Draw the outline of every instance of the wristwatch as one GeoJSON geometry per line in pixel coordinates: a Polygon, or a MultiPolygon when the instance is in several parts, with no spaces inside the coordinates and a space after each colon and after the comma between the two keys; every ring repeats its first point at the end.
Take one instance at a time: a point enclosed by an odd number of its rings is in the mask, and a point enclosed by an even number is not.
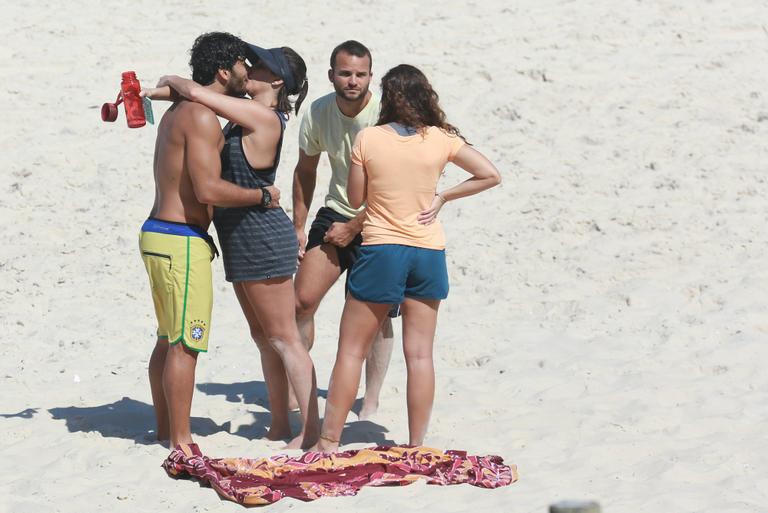
{"type": "Polygon", "coordinates": [[[261,187],[260,189],[262,192],[261,206],[264,208],[269,208],[270,205],[272,200],[272,196],[268,189],[265,187],[261,187]]]}

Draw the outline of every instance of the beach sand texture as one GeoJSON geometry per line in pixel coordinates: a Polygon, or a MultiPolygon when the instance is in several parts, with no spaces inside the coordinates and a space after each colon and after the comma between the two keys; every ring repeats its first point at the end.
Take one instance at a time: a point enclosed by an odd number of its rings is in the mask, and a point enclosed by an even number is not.
{"type": "MultiPolygon", "coordinates": [[[[188,50],[197,34],[224,29],[265,47],[290,45],[308,61],[311,100],[332,91],[326,77],[330,49],[347,38],[360,39],[374,52],[374,89],[386,70],[402,61],[418,66],[429,76],[451,121],[500,168],[505,182],[486,194],[449,204],[441,213],[447,233],[451,295],[442,307],[435,352],[437,393],[427,445],[501,456],[519,468],[520,482],[500,490],[425,486],[362,490],[359,496],[305,503],[287,499],[272,507],[275,511],[491,511],[545,513],[548,504],[565,499],[597,499],[605,512],[765,512],[768,508],[767,373],[759,370],[768,362],[766,184],[768,117],[768,6],[763,2],[582,1],[390,2],[362,1],[222,4],[210,2],[5,2],[1,29],[0,234],[0,325],[5,330],[0,350],[0,456],[0,512],[240,511],[194,483],[168,479],[159,466],[168,450],[150,441],[154,425],[146,370],[155,330],[147,279],[137,249],[138,230],[153,203],[152,158],[156,127],[128,130],[123,111],[114,125],[100,122],[100,104],[115,100],[122,71],[132,69],[147,86],[166,73],[188,75],[188,50]]],[[[269,418],[259,358],[235,298],[217,259],[211,351],[199,359],[192,425],[197,441],[210,456],[269,456],[281,445],[261,440],[269,418]]],[[[407,441],[404,360],[396,348],[375,419],[360,423],[352,413],[342,442],[350,448],[407,441]]],[[[314,358],[323,397],[333,362],[343,291],[339,282],[319,308],[314,358]]],[[[287,207],[297,150],[298,120],[290,121],[277,180],[287,207]]],[[[321,205],[330,170],[323,156],[312,212],[321,205]]],[[[447,169],[445,184],[464,178],[458,169],[447,169]]],[[[166,106],[154,103],[158,120],[166,106]]]]}

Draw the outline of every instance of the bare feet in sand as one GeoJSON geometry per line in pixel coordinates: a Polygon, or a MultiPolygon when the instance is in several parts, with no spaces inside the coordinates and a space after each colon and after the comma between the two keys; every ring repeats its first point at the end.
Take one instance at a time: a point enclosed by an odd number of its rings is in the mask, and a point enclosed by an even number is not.
{"type": "Polygon", "coordinates": [[[318,433],[306,437],[304,433],[300,433],[291,439],[292,436],[290,428],[278,429],[271,427],[264,437],[265,438],[271,441],[289,440],[283,448],[284,449],[299,449],[306,450],[317,442],[318,438],[318,433]]]}
{"type": "Polygon", "coordinates": [[[316,444],[319,436],[317,432],[310,435],[305,435],[304,433],[300,433],[300,434],[288,442],[284,449],[294,449],[309,450],[309,448],[316,444]]]}
{"type": "Polygon", "coordinates": [[[368,420],[375,415],[378,409],[378,401],[372,401],[374,400],[367,401],[364,399],[360,410],[358,414],[358,420],[364,421],[368,420]]]}
{"type": "Polygon", "coordinates": [[[320,435],[317,443],[312,446],[308,451],[328,453],[334,453],[339,452],[339,440],[334,439],[328,436],[320,435]]]}

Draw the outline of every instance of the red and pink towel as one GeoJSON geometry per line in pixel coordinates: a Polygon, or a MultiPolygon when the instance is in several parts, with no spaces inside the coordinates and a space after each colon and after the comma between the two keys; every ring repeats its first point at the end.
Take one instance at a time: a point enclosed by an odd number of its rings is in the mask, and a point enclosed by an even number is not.
{"type": "Polygon", "coordinates": [[[395,446],[382,446],[330,454],[310,452],[294,457],[279,455],[263,459],[229,458],[214,459],[203,455],[195,443],[184,448],[176,447],[162,465],[172,477],[195,477],[201,484],[212,486],[222,497],[244,505],[261,505],[274,503],[287,496],[308,502],[323,497],[356,495],[362,486],[381,486],[406,485],[423,478],[428,484],[446,485],[466,483],[483,488],[495,488],[511,484],[518,479],[516,467],[504,464],[500,456],[472,456],[463,451],[450,450],[442,451],[425,447],[395,446]]]}

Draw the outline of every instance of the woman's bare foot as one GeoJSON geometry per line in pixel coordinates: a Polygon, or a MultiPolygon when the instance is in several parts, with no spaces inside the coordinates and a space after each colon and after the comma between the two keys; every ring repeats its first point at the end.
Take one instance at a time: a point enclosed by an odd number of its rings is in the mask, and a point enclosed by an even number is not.
{"type": "Polygon", "coordinates": [[[339,440],[334,439],[330,437],[324,435],[320,435],[316,443],[310,448],[306,451],[329,453],[334,453],[339,452],[339,440]]]}
{"type": "Polygon", "coordinates": [[[300,434],[288,442],[284,448],[285,449],[301,449],[304,438],[303,434],[300,434]]]}
{"type": "Polygon", "coordinates": [[[312,435],[305,435],[304,433],[300,433],[300,434],[291,440],[285,447],[285,449],[301,449],[306,451],[317,443],[318,439],[318,434],[316,433],[312,435]]]}

